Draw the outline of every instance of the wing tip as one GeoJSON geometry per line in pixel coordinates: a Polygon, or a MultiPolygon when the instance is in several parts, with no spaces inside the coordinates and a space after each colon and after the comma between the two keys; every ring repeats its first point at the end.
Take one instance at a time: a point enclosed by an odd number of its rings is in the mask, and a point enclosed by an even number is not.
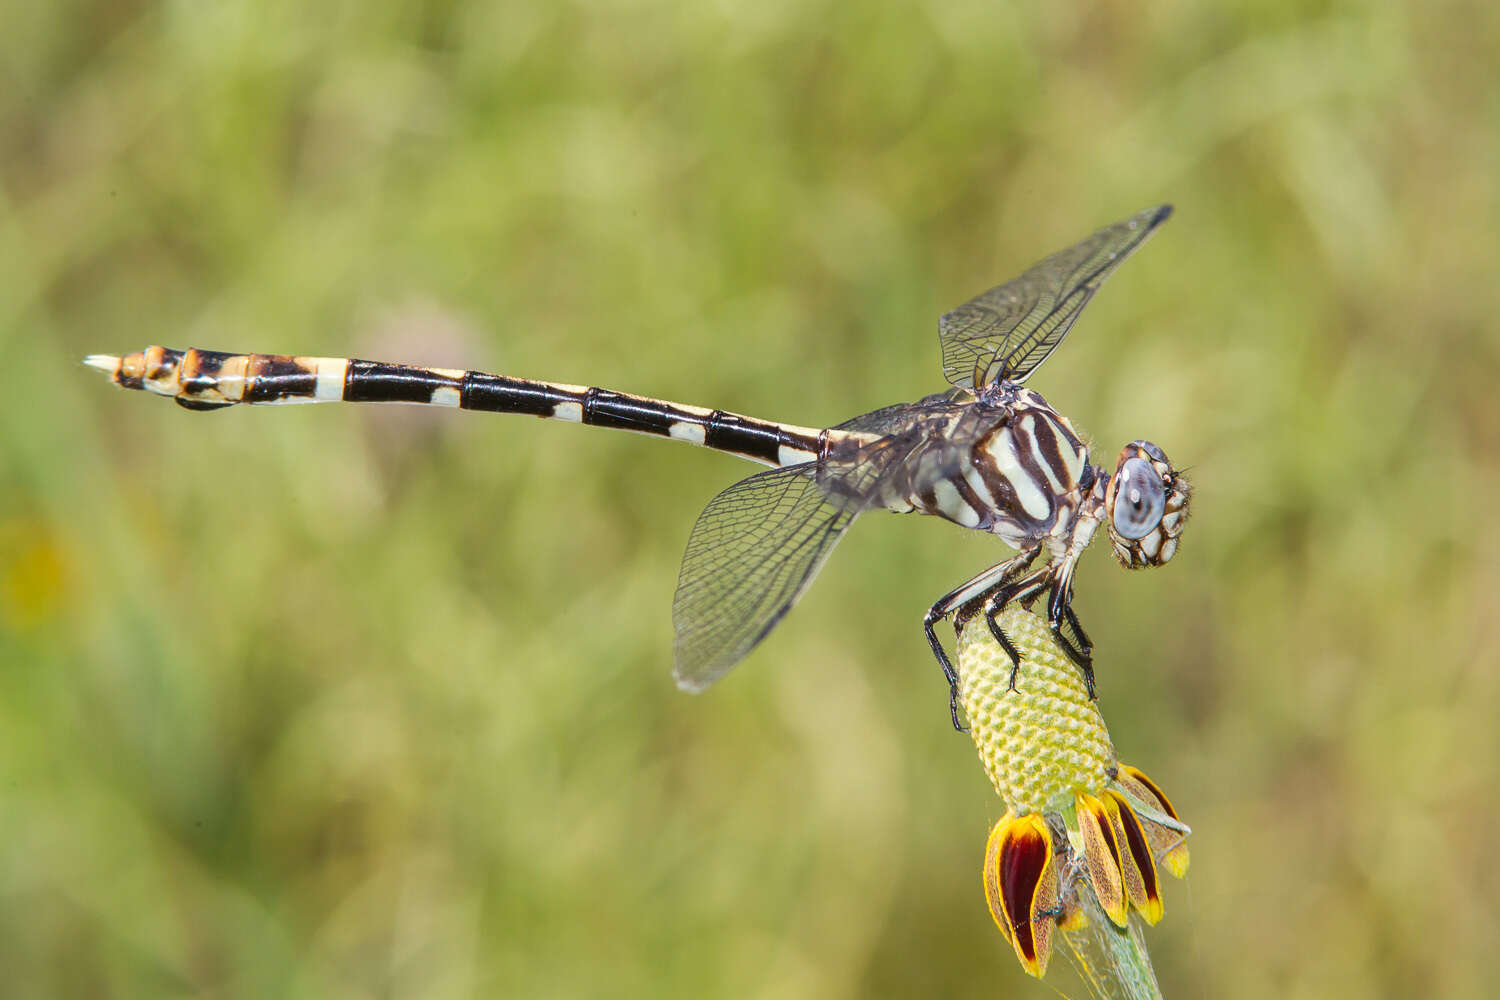
{"type": "Polygon", "coordinates": [[[1174,211],[1174,206],[1170,203],[1165,203],[1148,210],[1150,216],[1147,224],[1148,228],[1153,229],[1159,226],[1169,219],[1174,211]]]}
{"type": "Polygon", "coordinates": [[[673,679],[677,688],[681,691],[691,694],[700,694],[707,690],[711,683],[699,678],[690,676],[684,673],[680,666],[673,669],[673,679]]]}

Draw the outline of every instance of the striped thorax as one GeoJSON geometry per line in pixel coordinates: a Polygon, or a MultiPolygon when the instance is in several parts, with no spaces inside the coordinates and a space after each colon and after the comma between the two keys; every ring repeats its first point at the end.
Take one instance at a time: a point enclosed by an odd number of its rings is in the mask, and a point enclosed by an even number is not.
{"type": "Polygon", "coordinates": [[[970,481],[984,482],[999,501],[992,531],[1017,548],[1070,535],[1084,495],[1092,482],[1088,449],[1067,419],[1055,411],[1038,393],[1021,387],[1001,395],[1007,418],[976,444],[970,481]]]}
{"type": "Polygon", "coordinates": [[[1089,464],[1089,449],[1070,422],[1034,391],[1011,384],[974,399],[970,394],[952,394],[943,407],[929,404],[927,413],[941,412],[944,418],[926,423],[924,446],[913,450],[908,474],[894,481],[884,499],[886,508],[898,512],[916,511],[938,516],[967,528],[993,533],[1014,547],[1023,549],[1041,544],[1057,555],[1065,550],[1098,475],[1089,464]]]}

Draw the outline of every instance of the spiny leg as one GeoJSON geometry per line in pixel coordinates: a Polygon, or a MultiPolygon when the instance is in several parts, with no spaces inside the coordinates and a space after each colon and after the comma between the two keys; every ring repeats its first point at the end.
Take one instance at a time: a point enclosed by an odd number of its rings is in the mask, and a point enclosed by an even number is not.
{"type": "Polygon", "coordinates": [[[1025,606],[1033,596],[1043,588],[1051,569],[1049,565],[1021,579],[996,587],[985,596],[986,601],[985,616],[992,633],[1012,660],[1012,669],[1008,684],[1008,691],[1014,691],[1020,665],[1020,653],[1002,631],[998,623],[998,617],[1005,607],[1018,600],[1025,606]]]}
{"type": "Polygon", "coordinates": [[[991,603],[985,613],[986,621],[992,634],[1002,648],[1012,661],[1012,667],[1007,687],[1007,691],[1014,691],[1019,670],[1020,662],[1020,654],[1018,650],[1005,634],[999,625],[997,617],[1004,605],[999,603],[991,603]]]}
{"type": "Polygon", "coordinates": [[[1065,578],[1054,581],[1048,604],[1048,616],[1049,626],[1057,642],[1080,669],[1084,677],[1090,699],[1095,698],[1095,683],[1092,665],[1092,644],[1071,607],[1071,581],[1065,578]]]}
{"type": "Polygon", "coordinates": [[[950,714],[954,728],[959,732],[967,731],[960,721],[958,713],[958,676],[941,643],[936,634],[934,627],[936,622],[946,617],[951,612],[942,608],[945,598],[929,608],[923,619],[923,628],[933,654],[937,660],[948,682],[950,691],[950,714]]]}
{"type": "MultiPolygon", "coordinates": [[[[958,709],[959,692],[958,675],[935,632],[936,623],[954,614],[956,627],[965,623],[986,600],[989,594],[997,587],[1002,587],[1026,571],[1041,550],[1039,546],[1005,562],[991,567],[941,598],[930,607],[924,616],[923,629],[932,652],[949,683],[950,695],[950,714],[955,729],[960,732],[966,731],[959,718],[958,709]]],[[[1002,645],[1015,661],[1014,647],[1002,638],[1002,645]]],[[[997,627],[991,622],[992,631],[997,627]]]]}
{"type": "Polygon", "coordinates": [[[1092,665],[1092,644],[1080,623],[1070,604],[1064,607],[1065,623],[1076,633],[1080,651],[1084,661],[1080,666],[1083,672],[1089,697],[1093,699],[1095,695],[1095,680],[1092,665]]]}

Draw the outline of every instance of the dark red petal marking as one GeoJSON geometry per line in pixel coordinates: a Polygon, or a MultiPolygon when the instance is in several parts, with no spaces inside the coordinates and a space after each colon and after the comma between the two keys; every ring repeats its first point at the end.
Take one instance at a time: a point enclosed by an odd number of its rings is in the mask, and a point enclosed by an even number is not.
{"type": "Polygon", "coordinates": [[[1102,812],[1098,815],[1100,835],[1116,867],[1119,868],[1122,860],[1120,846],[1116,839],[1113,826],[1109,819],[1107,812],[1102,812]]]}
{"type": "Polygon", "coordinates": [[[1075,802],[1079,828],[1083,839],[1090,883],[1102,909],[1117,926],[1125,927],[1130,902],[1117,841],[1108,808],[1103,801],[1087,793],[1078,793],[1075,802]]]}
{"type": "Polygon", "coordinates": [[[1138,818],[1126,800],[1115,792],[1106,792],[1117,807],[1128,851],[1139,874],[1146,902],[1145,907],[1136,901],[1143,914],[1153,925],[1160,917],[1160,895],[1158,875],[1145,832],[1138,818]]]}
{"type": "Polygon", "coordinates": [[[1036,962],[1037,954],[1032,928],[1034,901],[1050,857],[1050,840],[1036,829],[1014,829],[1002,845],[1000,855],[1001,895],[1009,924],[1015,936],[1016,947],[1029,961],[1036,962]]]}

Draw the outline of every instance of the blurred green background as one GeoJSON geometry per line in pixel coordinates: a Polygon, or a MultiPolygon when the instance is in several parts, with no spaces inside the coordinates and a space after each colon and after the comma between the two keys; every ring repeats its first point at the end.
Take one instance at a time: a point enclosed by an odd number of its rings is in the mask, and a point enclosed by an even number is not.
{"type": "Polygon", "coordinates": [[[977,872],[999,807],[967,740],[954,734],[918,621],[930,600],[1010,550],[936,520],[868,516],[850,534],[796,614],[723,685],[698,698],[672,687],[670,607],[680,553],[699,508],[753,466],[661,442],[550,423],[407,408],[308,407],[201,415],[109,387],[77,359],[151,344],[372,357],[591,383],[818,426],[941,388],[936,316],[1095,228],[1162,200],[1179,213],[1113,280],[1034,385],[1096,441],[1103,462],[1132,437],[1156,439],[1195,479],[1195,520],[1170,568],[1126,575],[1101,551],[1084,560],[1077,605],[1097,644],[1101,703],[1122,756],[1159,780],[1195,829],[1192,872],[1149,939],[1169,997],[1492,996],[1500,923],[1497,461],[1500,369],[1500,15],[1483,3],[980,4],[684,3],[109,3],[6,4],[0,52],[0,960],[6,995],[100,997],[1055,996],[1023,975],[987,915],[977,872]]]}

